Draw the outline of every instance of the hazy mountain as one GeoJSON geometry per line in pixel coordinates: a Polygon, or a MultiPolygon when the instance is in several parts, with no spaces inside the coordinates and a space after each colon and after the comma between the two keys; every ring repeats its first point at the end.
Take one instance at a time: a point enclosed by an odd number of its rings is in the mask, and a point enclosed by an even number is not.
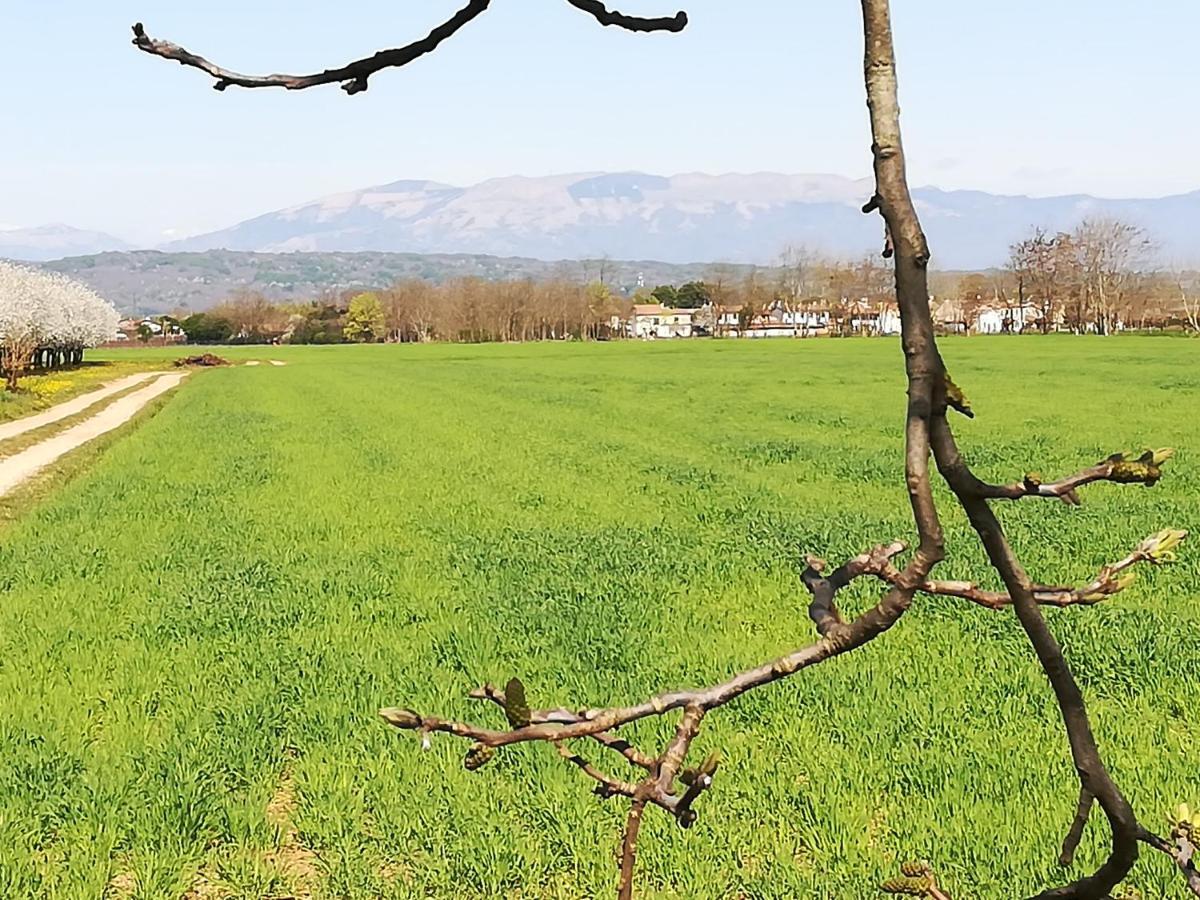
{"type": "MultiPolygon", "coordinates": [[[[179,251],[222,249],[275,252],[314,251],[393,251],[417,253],[466,253],[553,259],[606,256],[683,263],[698,261],[771,262],[787,244],[802,244],[843,256],[878,250],[882,240],[879,217],[861,215],[860,208],[872,191],[872,182],[827,175],[681,175],[667,177],[638,173],[587,173],[533,178],[510,176],[463,188],[429,181],[403,181],[330,197],[255,218],[225,230],[179,241],[164,249],[179,251]]],[[[1035,224],[1067,230],[1085,215],[1114,214],[1142,225],[1156,238],[1168,259],[1195,260],[1200,256],[1200,192],[1150,200],[1108,200],[1082,195],[1040,198],[921,188],[913,191],[940,268],[980,268],[1003,263],[1009,245],[1035,224]]]]}
{"type": "Polygon", "coordinates": [[[57,259],[63,257],[133,249],[131,245],[120,239],[104,233],[79,229],[60,224],[32,228],[0,230],[0,258],[27,261],[41,261],[57,259]]]}

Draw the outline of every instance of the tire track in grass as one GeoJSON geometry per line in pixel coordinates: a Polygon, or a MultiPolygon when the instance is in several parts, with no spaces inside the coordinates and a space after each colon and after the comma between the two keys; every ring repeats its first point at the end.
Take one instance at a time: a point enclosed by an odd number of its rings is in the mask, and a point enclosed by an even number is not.
{"type": "Polygon", "coordinates": [[[0,496],[4,496],[69,452],[119,427],[134,417],[147,403],[177,386],[187,377],[187,373],[170,373],[158,377],[153,383],[117,400],[99,413],[47,440],[35,445],[0,462],[0,496]]]}
{"type": "Polygon", "coordinates": [[[157,372],[145,372],[131,375],[53,407],[43,412],[5,423],[0,425],[0,441],[5,441],[31,431],[76,415],[104,400],[161,374],[157,372]]]}
{"type": "Polygon", "coordinates": [[[294,783],[290,773],[285,771],[280,780],[279,786],[268,804],[266,811],[266,820],[277,829],[280,836],[276,847],[267,853],[264,860],[268,866],[277,870],[293,892],[294,900],[309,900],[313,895],[313,889],[318,879],[317,854],[302,843],[298,831],[293,823],[293,816],[297,803],[294,783]]]}
{"type": "Polygon", "coordinates": [[[59,434],[94,417],[123,397],[128,395],[139,389],[139,385],[135,384],[127,389],[104,398],[81,412],[61,418],[54,422],[24,432],[8,439],[0,439],[0,466],[6,460],[59,434]]]}

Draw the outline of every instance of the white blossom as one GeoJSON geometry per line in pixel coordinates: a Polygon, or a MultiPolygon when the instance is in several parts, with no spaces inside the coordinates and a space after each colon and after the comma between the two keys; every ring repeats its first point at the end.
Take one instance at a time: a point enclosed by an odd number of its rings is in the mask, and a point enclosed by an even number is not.
{"type": "Polygon", "coordinates": [[[32,343],[39,347],[51,349],[78,349],[96,345],[112,339],[117,331],[119,316],[114,307],[89,288],[60,274],[39,271],[0,261],[0,339],[6,343],[32,343]]]}

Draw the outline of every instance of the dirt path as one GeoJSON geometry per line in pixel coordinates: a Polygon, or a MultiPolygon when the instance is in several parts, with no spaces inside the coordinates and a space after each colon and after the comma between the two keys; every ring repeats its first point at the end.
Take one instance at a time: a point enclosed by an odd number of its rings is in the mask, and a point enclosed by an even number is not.
{"type": "Polygon", "coordinates": [[[98,389],[79,396],[40,413],[0,425],[0,441],[9,439],[80,413],[98,402],[161,374],[157,372],[146,372],[125,377],[98,389]]]}
{"type": "Polygon", "coordinates": [[[117,400],[94,416],[52,437],[0,462],[0,497],[7,494],[26,480],[70,451],[120,426],[129,420],[149,402],[180,384],[188,373],[169,373],[160,375],[152,383],[117,400]]]}

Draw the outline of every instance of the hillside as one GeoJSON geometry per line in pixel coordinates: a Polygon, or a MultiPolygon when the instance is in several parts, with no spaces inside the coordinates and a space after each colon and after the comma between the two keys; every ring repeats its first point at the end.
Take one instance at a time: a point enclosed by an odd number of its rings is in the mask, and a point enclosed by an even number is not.
{"type": "MultiPolygon", "coordinates": [[[[617,288],[635,288],[641,274],[646,284],[677,283],[704,278],[713,267],[705,264],[676,265],[649,261],[579,261],[547,262],[538,259],[459,254],[347,253],[254,253],[218,250],[202,253],[139,251],[67,258],[44,264],[48,268],[83,280],[127,313],[151,314],[168,312],[182,307],[195,311],[206,309],[240,289],[256,290],[275,300],[305,300],[329,291],[355,287],[380,288],[402,278],[420,278],[438,282],[457,277],[474,276],[488,279],[565,277],[575,280],[599,278],[603,266],[605,280],[617,288]]],[[[730,266],[729,271],[736,274],[747,267],[730,266]]]]}

